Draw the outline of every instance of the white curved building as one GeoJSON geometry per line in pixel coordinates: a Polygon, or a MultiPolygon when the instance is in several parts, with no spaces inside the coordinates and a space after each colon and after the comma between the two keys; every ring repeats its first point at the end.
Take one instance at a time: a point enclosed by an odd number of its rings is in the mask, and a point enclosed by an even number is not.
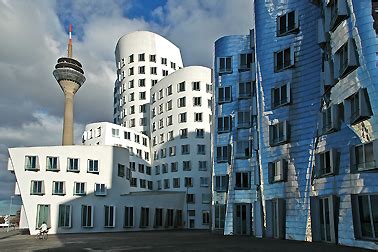
{"type": "Polygon", "coordinates": [[[211,144],[210,133],[211,129],[212,103],[211,69],[198,66],[191,66],[179,70],[164,78],[151,88],[151,147],[153,172],[156,177],[156,186],[158,190],[175,191],[187,191],[187,215],[186,222],[188,228],[203,228],[208,227],[208,221],[210,205],[211,157],[211,144]]]}
{"type": "Polygon", "coordinates": [[[182,67],[183,65],[179,48],[169,41],[158,34],[146,31],[137,31],[125,35],[120,38],[116,47],[115,53],[117,72],[117,79],[115,83],[114,96],[114,123],[121,125],[125,127],[132,128],[147,135],[150,131],[149,112],[150,89],[162,78],[182,67]]]}

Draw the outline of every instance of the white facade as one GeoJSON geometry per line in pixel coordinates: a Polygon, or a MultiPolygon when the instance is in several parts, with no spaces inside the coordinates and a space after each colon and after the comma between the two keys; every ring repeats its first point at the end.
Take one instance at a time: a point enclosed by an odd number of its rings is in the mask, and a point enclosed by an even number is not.
{"type": "Polygon", "coordinates": [[[151,134],[151,151],[153,160],[152,164],[153,172],[156,177],[156,185],[158,190],[177,191],[187,191],[187,207],[188,213],[187,228],[208,228],[209,224],[207,220],[210,212],[211,174],[210,164],[211,160],[211,141],[210,137],[212,110],[211,112],[212,98],[211,69],[198,66],[191,66],[178,70],[160,81],[151,89],[151,115],[152,119],[151,134]]]}
{"type": "Polygon", "coordinates": [[[149,107],[150,99],[150,89],[158,81],[169,74],[182,67],[183,65],[179,48],[166,39],[157,34],[146,31],[138,31],[125,35],[119,39],[116,48],[115,53],[117,72],[117,79],[115,83],[114,96],[114,123],[122,125],[126,127],[132,128],[140,132],[149,133],[150,121],[149,107]]]}
{"type": "Polygon", "coordinates": [[[130,183],[125,170],[129,160],[128,150],[122,147],[104,146],[61,146],[14,148],[9,149],[10,156],[8,168],[15,173],[22,198],[26,218],[23,217],[20,226],[29,228],[31,234],[36,234],[41,223],[45,221],[50,228],[49,233],[111,232],[116,231],[141,230],[159,228],[173,228],[182,226],[182,214],[185,193],[155,193],[153,198],[141,193],[130,193],[130,183]],[[156,208],[161,210],[163,220],[169,209],[174,221],[172,225],[155,226],[156,208]],[[126,207],[132,210],[132,215],[126,220],[126,207]],[[77,158],[77,165],[71,160],[77,158]],[[53,162],[50,158],[56,158],[53,162]],[[83,182],[83,186],[77,184],[83,182]],[[93,165],[94,160],[97,164],[93,165]]]}

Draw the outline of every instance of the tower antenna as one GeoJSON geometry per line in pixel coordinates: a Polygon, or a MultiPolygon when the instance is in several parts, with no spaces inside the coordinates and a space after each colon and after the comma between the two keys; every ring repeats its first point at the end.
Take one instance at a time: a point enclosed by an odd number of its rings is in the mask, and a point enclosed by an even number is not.
{"type": "Polygon", "coordinates": [[[69,36],[68,51],[68,57],[71,58],[72,58],[72,25],[70,22],[69,31],[69,36]]]}

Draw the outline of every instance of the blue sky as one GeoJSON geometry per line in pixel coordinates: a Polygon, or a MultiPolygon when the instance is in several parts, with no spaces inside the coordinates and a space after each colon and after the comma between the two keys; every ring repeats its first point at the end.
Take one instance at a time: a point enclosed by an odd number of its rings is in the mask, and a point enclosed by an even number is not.
{"type": "MultiPolygon", "coordinates": [[[[2,189],[0,193],[0,215],[5,214],[9,211],[10,197],[14,192],[15,177],[7,170],[8,148],[23,146],[47,146],[60,144],[62,131],[63,95],[52,74],[57,59],[66,54],[68,25],[71,21],[74,27],[73,40],[73,54],[83,65],[88,80],[75,97],[75,140],[79,145],[82,132],[86,124],[99,121],[112,121],[112,92],[116,73],[114,58],[114,50],[118,39],[124,34],[138,30],[148,30],[164,36],[180,48],[185,66],[194,65],[212,66],[212,55],[214,41],[222,36],[234,34],[248,34],[251,22],[252,1],[248,0],[81,0],[20,0],[14,1],[0,0],[0,33],[3,37],[0,41],[0,119],[0,182],[2,189]]],[[[16,211],[21,202],[20,198],[15,198],[12,210],[16,211]]]]}

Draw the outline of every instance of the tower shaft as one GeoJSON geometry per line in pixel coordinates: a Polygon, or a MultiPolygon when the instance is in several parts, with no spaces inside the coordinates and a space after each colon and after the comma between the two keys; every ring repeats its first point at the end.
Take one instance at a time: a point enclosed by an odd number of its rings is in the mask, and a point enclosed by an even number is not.
{"type": "Polygon", "coordinates": [[[64,93],[65,97],[64,117],[63,128],[62,145],[73,145],[73,138],[74,134],[73,129],[73,118],[74,96],[80,87],[78,84],[72,81],[67,80],[63,80],[59,83],[64,93]]]}

